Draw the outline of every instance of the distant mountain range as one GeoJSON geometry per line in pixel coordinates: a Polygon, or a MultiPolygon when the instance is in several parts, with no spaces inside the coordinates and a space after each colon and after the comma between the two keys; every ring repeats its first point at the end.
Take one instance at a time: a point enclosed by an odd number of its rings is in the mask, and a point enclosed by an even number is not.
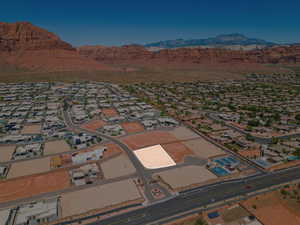
{"type": "Polygon", "coordinates": [[[202,39],[187,39],[189,40],[181,39],[161,41],[143,45],[148,48],[166,49],[186,47],[196,47],[201,46],[217,48],[230,48],[233,46],[238,46],[243,47],[248,46],[252,46],[252,48],[258,48],[274,46],[278,45],[277,43],[271,42],[265,40],[254,38],[250,38],[245,36],[245,35],[237,33],[232,33],[234,34],[229,34],[219,35],[215,37],[208,38],[202,39]]]}
{"type": "Polygon", "coordinates": [[[70,44],[62,40],[55,34],[27,22],[8,23],[0,22],[0,65],[7,65],[30,70],[51,72],[56,71],[93,71],[97,70],[114,71],[123,71],[123,65],[133,65],[128,68],[135,68],[136,65],[188,65],[194,65],[199,64],[203,65],[222,64],[296,64],[300,64],[300,45],[292,45],[280,46],[274,43],[258,39],[248,38],[240,34],[220,35],[214,38],[191,40],[180,40],[160,42],[144,46],[140,45],[114,46],[110,47],[104,46],[82,46],[76,49],[70,44]]]}

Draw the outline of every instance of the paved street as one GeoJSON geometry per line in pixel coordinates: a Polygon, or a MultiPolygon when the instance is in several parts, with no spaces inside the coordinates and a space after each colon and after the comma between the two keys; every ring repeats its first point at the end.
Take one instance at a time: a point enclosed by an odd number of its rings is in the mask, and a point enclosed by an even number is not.
{"type": "Polygon", "coordinates": [[[116,144],[124,150],[128,156],[136,170],[139,178],[143,181],[145,190],[145,194],[149,202],[152,203],[159,200],[160,199],[155,199],[153,195],[151,194],[151,190],[156,188],[160,189],[163,194],[164,194],[166,198],[168,198],[172,197],[168,190],[157,183],[150,183],[152,180],[152,172],[149,170],[145,169],[141,163],[134,154],[132,150],[126,145],[124,143],[117,139],[103,134],[98,132],[92,132],[88,130],[81,128],[73,123],[70,118],[68,112],[64,110],[63,113],[64,119],[67,126],[73,129],[74,129],[87,133],[87,134],[96,135],[100,137],[110,141],[116,144]]]}
{"type": "Polygon", "coordinates": [[[28,202],[37,201],[41,199],[55,197],[53,196],[58,196],[64,193],[66,193],[80,190],[106,184],[112,183],[129,179],[133,179],[137,177],[137,173],[132,173],[134,174],[131,174],[115,178],[100,180],[97,181],[92,184],[89,184],[77,186],[72,186],[58,191],[52,192],[43,193],[43,194],[34,195],[31,197],[19,199],[7,202],[1,203],[0,204],[0,208],[13,207],[17,205],[23,204],[28,202]]]}
{"type": "MultiPolygon", "coordinates": [[[[91,225],[107,225],[111,224],[130,225],[142,225],[175,215],[215,202],[221,202],[232,197],[239,196],[275,185],[295,180],[300,178],[300,167],[291,169],[267,174],[230,182],[223,183],[204,188],[200,188],[196,190],[179,195],[179,196],[168,201],[157,204],[113,217],[97,222],[89,224],[91,225]],[[250,185],[252,189],[247,189],[245,185],[250,185]]],[[[162,224],[161,222],[156,224],[162,224]]]]}
{"type": "MultiPolygon", "coordinates": [[[[106,219],[98,222],[92,223],[89,225],[107,225],[111,224],[132,225],[142,225],[164,219],[169,221],[168,217],[180,214],[212,203],[221,202],[227,199],[239,196],[243,196],[248,193],[270,187],[270,186],[280,184],[298,179],[300,179],[300,168],[298,167],[271,173],[267,173],[260,169],[261,172],[254,176],[235,180],[222,182],[198,188],[182,193],[178,196],[170,198],[165,198],[165,201],[159,201],[153,198],[150,189],[158,187],[163,190],[167,197],[171,197],[167,190],[156,184],[151,184],[148,182],[152,180],[153,171],[145,169],[133,153],[129,147],[117,139],[97,132],[92,132],[81,128],[73,124],[68,114],[65,110],[63,113],[66,124],[71,128],[80,131],[101,137],[114,143],[121,147],[127,154],[137,171],[137,175],[145,184],[145,194],[151,204],[143,208],[106,219]],[[246,188],[246,186],[250,186],[251,188],[246,188]]],[[[252,164],[253,167],[257,168],[256,166],[252,164]]],[[[156,224],[162,224],[161,222],[156,224]]]]}

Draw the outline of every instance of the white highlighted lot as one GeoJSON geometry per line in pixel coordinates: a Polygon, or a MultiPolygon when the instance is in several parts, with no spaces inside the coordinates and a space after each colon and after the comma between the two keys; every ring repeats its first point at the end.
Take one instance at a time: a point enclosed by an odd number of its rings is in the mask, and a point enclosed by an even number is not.
{"type": "Polygon", "coordinates": [[[174,161],[163,148],[161,145],[156,145],[154,146],[144,148],[134,151],[134,153],[139,160],[143,165],[145,168],[150,169],[156,169],[168,167],[177,165],[174,161]]]}

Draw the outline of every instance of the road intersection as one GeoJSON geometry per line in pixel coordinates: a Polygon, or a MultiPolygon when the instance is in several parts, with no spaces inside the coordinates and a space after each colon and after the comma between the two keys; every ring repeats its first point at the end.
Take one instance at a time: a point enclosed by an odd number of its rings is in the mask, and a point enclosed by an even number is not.
{"type": "Polygon", "coordinates": [[[108,225],[113,224],[132,225],[159,224],[164,224],[168,219],[163,222],[154,222],[162,219],[198,208],[207,206],[212,203],[224,202],[225,200],[240,196],[245,196],[250,193],[258,191],[266,188],[300,179],[300,167],[293,168],[271,173],[258,175],[246,178],[228,182],[223,182],[185,192],[174,198],[167,201],[156,204],[140,209],[101,220],[88,225],[108,225]],[[250,189],[245,186],[252,186],[250,189]]]}

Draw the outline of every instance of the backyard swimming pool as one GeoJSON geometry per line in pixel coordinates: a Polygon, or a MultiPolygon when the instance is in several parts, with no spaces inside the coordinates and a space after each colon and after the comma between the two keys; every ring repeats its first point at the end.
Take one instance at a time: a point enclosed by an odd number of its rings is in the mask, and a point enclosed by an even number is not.
{"type": "Polygon", "coordinates": [[[216,174],[218,176],[225,176],[230,174],[228,171],[221,167],[214,167],[213,169],[212,167],[212,172],[216,174]]]}
{"type": "Polygon", "coordinates": [[[287,159],[289,161],[294,161],[299,159],[299,157],[297,156],[288,156],[287,159]]]}
{"type": "Polygon", "coordinates": [[[213,161],[224,167],[225,166],[230,166],[235,165],[239,163],[240,162],[232,157],[226,157],[222,158],[216,159],[213,161]]]}

